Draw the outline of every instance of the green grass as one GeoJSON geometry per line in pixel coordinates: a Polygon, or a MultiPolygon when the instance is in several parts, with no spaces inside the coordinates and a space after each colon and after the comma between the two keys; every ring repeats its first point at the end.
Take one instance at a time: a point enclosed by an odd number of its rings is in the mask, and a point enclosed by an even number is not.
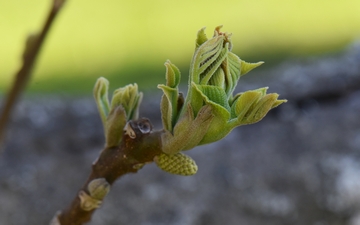
{"type": "MultiPolygon", "coordinates": [[[[114,0],[102,1],[77,0],[68,2],[52,29],[37,65],[28,91],[32,92],[51,93],[58,92],[83,94],[88,93],[98,76],[108,77],[113,88],[130,83],[137,82],[141,89],[154,88],[159,83],[163,83],[165,69],[163,64],[167,58],[183,69],[183,81],[186,81],[187,68],[193,52],[196,33],[201,27],[207,26],[207,34],[211,36],[215,25],[224,24],[223,30],[233,32],[234,51],[247,61],[265,60],[269,64],[274,63],[286,57],[321,53],[338,50],[360,36],[360,1],[356,0],[339,1],[285,0],[242,1],[236,0],[212,1],[168,1],[160,0],[135,2],[114,0]]],[[[20,57],[26,34],[39,28],[47,12],[49,0],[39,0],[27,1],[0,1],[0,29],[1,33],[0,50],[0,92],[9,87],[14,73],[20,65],[20,57]]]]}

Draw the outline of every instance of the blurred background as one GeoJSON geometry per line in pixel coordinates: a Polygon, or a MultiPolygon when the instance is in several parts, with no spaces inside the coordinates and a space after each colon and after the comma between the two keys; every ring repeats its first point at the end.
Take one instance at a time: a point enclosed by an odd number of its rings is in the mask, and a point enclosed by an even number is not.
{"type": "MultiPolygon", "coordinates": [[[[102,75],[109,80],[111,90],[135,81],[145,94],[140,114],[151,119],[157,129],[161,128],[159,104],[162,92],[155,85],[165,82],[165,61],[169,59],[182,70],[182,91],[186,92],[187,75],[194,48],[197,31],[206,25],[209,38],[217,25],[224,25],[222,31],[232,32],[233,52],[248,62],[266,61],[264,65],[242,78],[236,92],[266,86],[290,101],[274,110],[260,123],[235,129],[226,139],[213,144],[199,147],[189,152],[199,166],[198,174],[191,177],[182,177],[166,174],[153,165],[147,166],[137,174],[127,176],[118,181],[90,224],[193,225],[237,224],[256,225],[360,225],[360,0],[333,1],[287,0],[229,1],[114,1],[68,0],[52,28],[39,57],[30,84],[16,108],[9,124],[6,142],[0,157],[0,224],[9,225],[47,224],[56,211],[67,206],[86,179],[92,163],[103,146],[102,126],[92,96],[92,88],[97,78],[102,75]]],[[[0,1],[0,103],[13,80],[13,76],[21,64],[21,56],[27,35],[40,29],[50,5],[49,0],[18,1],[0,1]]]]}
{"type": "MultiPolygon", "coordinates": [[[[234,52],[247,61],[265,61],[264,70],[289,57],[315,55],[338,51],[360,37],[360,2],[356,0],[334,1],[336,0],[323,1],[297,0],[291,1],[281,0],[271,1],[267,0],[251,1],[227,0],[221,2],[211,1],[144,1],[138,2],[110,0],[106,2],[79,0],[77,1],[68,1],[52,29],[41,54],[28,91],[38,93],[73,93],[88,94],[98,76],[105,76],[111,80],[113,85],[120,86],[137,81],[141,89],[153,89],[164,80],[164,62],[169,59],[181,68],[185,77],[194,49],[194,40],[199,29],[206,26],[208,35],[212,36],[214,27],[224,25],[223,31],[233,32],[234,52]]],[[[35,0],[31,1],[16,0],[12,1],[0,1],[0,27],[1,31],[0,54],[0,88],[2,92],[8,88],[15,70],[19,67],[21,54],[27,35],[38,30],[42,25],[51,1],[47,0],[35,0]]]]}

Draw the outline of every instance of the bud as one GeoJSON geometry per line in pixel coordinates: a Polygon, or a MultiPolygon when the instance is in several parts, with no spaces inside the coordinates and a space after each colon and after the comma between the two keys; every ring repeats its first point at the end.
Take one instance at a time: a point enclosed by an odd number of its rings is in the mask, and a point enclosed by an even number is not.
{"type": "Polygon", "coordinates": [[[78,197],[80,198],[80,207],[85,211],[90,211],[100,207],[102,203],[102,201],[94,198],[89,195],[85,192],[81,190],[79,193],[78,197]]]}
{"type": "Polygon", "coordinates": [[[165,131],[162,137],[162,151],[167,154],[176,154],[181,151],[190,149],[196,146],[217,141],[223,138],[233,129],[238,126],[258,122],[273,108],[287,101],[285,100],[278,100],[278,94],[266,94],[267,87],[238,94],[234,98],[233,93],[240,77],[246,74],[253,69],[261,65],[264,62],[252,63],[247,63],[231,52],[232,44],[230,38],[231,34],[220,32],[221,25],[215,29],[213,38],[209,39],[205,36],[204,28],[199,31],[197,37],[195,51],[190,67],[189,82],[189,88],[183,107],[175,106],[178,98],[177,86],[178,82],[176,74],[180,74],[176,67],[176,72],[170,72],[167,68],[167,80],[172,80],[165,85],[158,86],[163,90],[167,101],[162,101],[162,109],[163,123],[165,131]]]}
{"type": "Polygon", "coordinates": [[[138,112],[140,104],[142,100],[142,96],[143,96],[141,92],[139,94],[137,84],[133,84],[132,86],[131,84],[124,87],[118,89],[114,91],[111,103],[111,109],[115,108],[120,105],[125,109],[126,115],[127,120],[134,120],[138,119],[138,112]]]}
{"type": "Polygon", "coordinates": [[[111,102],[111,107],[109,106],[108,93],[109,82],[105,78],[101,77],[97,81],[94,88],[94,95],[95,99],[102,122],[104,127],[104,131],[106,142],[106,147],[113,147],[118,146],[120,142],[122,137],[122,133],[125,125],[128,120],[136,120],[138,117],[139,106],[141,102],[142,98],[142,93],[138,92],[138,88],[137,84],[129,85],[118,89],[114,91],[113,96],[111,102]]]}
{"type": "Polygon", "coordinates": [[[99,178],[92,180],[88,185],[88,190],[90,194],[91,197],[98,200],[101,200],[109,193],[110,189],[110,185],[106,180],[105,178],[99,178]]]}

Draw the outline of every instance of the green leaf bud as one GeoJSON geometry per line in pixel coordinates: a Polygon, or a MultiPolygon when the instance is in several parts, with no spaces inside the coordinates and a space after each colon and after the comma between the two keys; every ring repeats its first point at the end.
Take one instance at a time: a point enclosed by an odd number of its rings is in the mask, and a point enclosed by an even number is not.
{"type": "MultiPolygon", "coordinates": [[[[162,137],[162,149],[164,153],[172,155],[199,145],[210,143],[224,138],[231,130],[238,126],[258,122],[273,108],[287,101],[285,100],[278,100],[278,95],[274,93],[270,94],[266,94],[267,88],[262,88],[237,94],[238,95],[232,96],[240,77],[246,74],[256,67],[260,66],[263,62],[253,63],[247,63],[231,52],[232,47],[231,34],[220,32],[221,26],[215,28],[214,35],[210,40],[205,36],[205,28],[201,29],[197,35],[195,52],[190,66],[189,83],[189,89],[184,103],[185,107],[173,109],[177,98],[177,82],[168,78],[169,74],[174,78],[178,72],[177,68],[174,72],[167,72],[167,81],[172,80],[165,85],[159,85],[164,94],[161,106],[162,117],[165,131],[162,137]]],[[[173,67],[169,67],[168,71],[173,67]]]]}
{"type": "Polygon", "coordinates": [[[94,198],[89,195],[84,191],[81,190],[79,193],[78,197],[80,198],[80,206],[82,210],[86,211],[90,211],[100,207],[102,203],[102,201],[94,198]]]}
{"type": "Polygon", "coordinates": [[[134,84],[126,85],[125,87],[119,88],[118,89],[114,91],[111,103],[111,109],[112,109],[120,105],[125,109],[126,115],[127,120],[136,120],[138,117],[138,112],[140,104],[142,100],[142,96],[143,96],[141,92],[139,94],[137,85],[136,83],[134,84]]]}
{"type": "Polygon", "coordinates": [[[105,178],[99,178],[92,180],[88,185],[88,190],[91,197],[98,200],[101,200],[109,193],[110,189],[110,185],[106,180],[105,178]]]}

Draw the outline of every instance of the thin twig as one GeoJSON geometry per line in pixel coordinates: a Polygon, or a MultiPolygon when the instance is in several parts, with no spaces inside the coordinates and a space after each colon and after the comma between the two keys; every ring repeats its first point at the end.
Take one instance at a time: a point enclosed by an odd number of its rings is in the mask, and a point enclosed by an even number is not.
{"type": "MultiPolygon", "coordinates": [[[[138,128],[145,124],[149,125],[151,123],[146,119],[142,119],[129,122],[132,131],[136,134],[135,137],[131,137],[125,133],[123,136],[122,141],[119,147],[111,148],[105,148],[101,153],[98,159],[94,163],[92,167],[92,171],[89,177],[70,205],[66,210],[57,213],[51,224],[64,225],[82,225],[90,220],[97,207],[87,209],[86,202],[81,198],[84,196],[91,196],[89,189],[89,183],[97,179],[103,179],[109,187],[119,178],[128,173],[135,173],[144,165],[153,161],[155,156],[159,155],[161,152],[161,137],[162,131],[152,131],[148,133],[144,133],[138,128]]],[[[99,207],[104,196],[103,196],[98,200],[99,207]]],[[[89,197],[92,200],[97,200],[89,197]]]]}
{"type": "Polygon", "coordinates": [[[67,0],[54,0],[41,32],[35,35],[29,35],[26,41],[26,45],[23,54],[23,63],[19,71],[16,73],[14,82],[4,102],[4,105],[0,117],[0,147],[5,137],[5,130],[8,123],[10,119],[11,113],[19,97],[24,90],[31,76],[31,73],[42,46],[47,35],[56,17],[64,4],[67,0]]]}

